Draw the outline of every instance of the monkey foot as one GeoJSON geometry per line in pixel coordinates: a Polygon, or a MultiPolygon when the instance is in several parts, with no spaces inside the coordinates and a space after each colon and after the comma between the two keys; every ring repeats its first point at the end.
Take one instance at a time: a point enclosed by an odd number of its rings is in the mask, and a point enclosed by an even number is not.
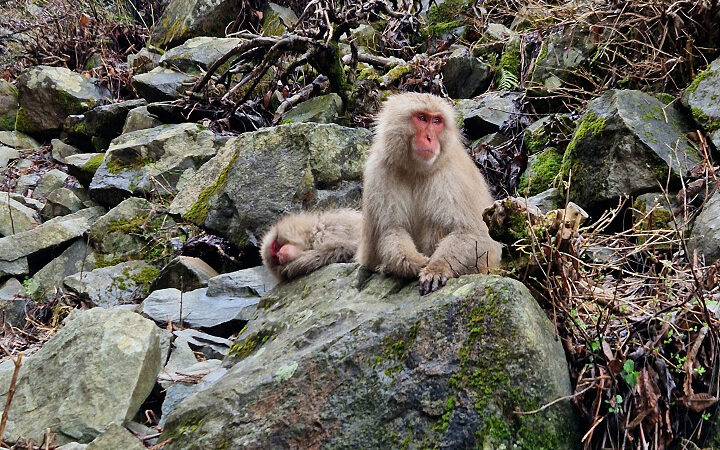
{"type": "Polygon", "coordinates": [[[419,283],[419,287],[420,295],[425,295],[435,291],[442,287],[447,283],[448,277],[444,274],[440,272],[431,272],[424,269],[420,272],[419,283]]]}

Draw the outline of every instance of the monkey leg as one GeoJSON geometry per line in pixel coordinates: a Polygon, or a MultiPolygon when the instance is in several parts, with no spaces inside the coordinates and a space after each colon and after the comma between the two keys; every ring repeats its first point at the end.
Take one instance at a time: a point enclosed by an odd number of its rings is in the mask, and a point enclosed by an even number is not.
{"type": "Polygon", "coordinates": [[[487,273],[490,268],[498,267],[501,256],[501,245],[494,241],[486,235],[471,233],[453,232],[441,240],[427,265],[421,270],[419,276],[420,294],[424,295],[434,291],[445,285],[448,279],[471,273],[487,273]]]}
{"type": "Polygon", "coordinates": [[[429,258],[418,251],[411,237],[404,229],[398,228],[387,233],[382,238],[378,240],[377,247],[381,263],[378,270],[383,273],[393,274],[400,277],[411,278],[418,276],[421,270],[428,262],[429,258]]]}
{"type": "Polygon", "coordinates": [[[308,250],[302,253],[299,257],[282,267],[281,273],[285,279],[291,279],[311,272],[321,267],[332,263],[352,261],[354,256],[356,247],[353,245],[344,246],[340,245],[330,247],[326,246],[316,249],[308,250]]]}

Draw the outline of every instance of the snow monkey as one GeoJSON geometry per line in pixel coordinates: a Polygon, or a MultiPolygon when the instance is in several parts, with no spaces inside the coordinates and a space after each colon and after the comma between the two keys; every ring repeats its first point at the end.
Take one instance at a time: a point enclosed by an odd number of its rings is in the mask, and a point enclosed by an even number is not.
{"type": "Polygon", "coordinates": [[[389,97],[377,117],[374,137],[364,171],[363,210],[363,224],[357,260],[372,270],[404,277],[419,277],[421,296],[434,291],[445,285],[448,278],[470,273],[484,273],[500,264],[501,245],[490,238],[482,213],[493,201],[484,178],[467,153],[457,125],[453,107],[441,98],[428,94],[407,93],[389,97]]]}
{"type": "Polygon", "coordinates": [[[270,228],[263,238],[261,249],[263,264],[278,280],[289,280],[308,273],[330,263],[353,261],[359,241],[361,224],[361,213],[351,209],[336,209],[322,212],[310,212],[290,214],[286,215],[270,228]]]}

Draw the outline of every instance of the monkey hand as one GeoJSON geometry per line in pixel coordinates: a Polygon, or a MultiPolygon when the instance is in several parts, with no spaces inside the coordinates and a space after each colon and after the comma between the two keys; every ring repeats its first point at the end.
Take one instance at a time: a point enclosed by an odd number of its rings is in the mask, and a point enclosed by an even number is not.
{"type": "Polygon", "coordinates": [[[419,285],[420,295],[425,295],[435,291],[444,286],[449,278],[457,276],[446,262],[442,261],[434,261],[429,264],[420,271],[419,278],[419,285]]]}

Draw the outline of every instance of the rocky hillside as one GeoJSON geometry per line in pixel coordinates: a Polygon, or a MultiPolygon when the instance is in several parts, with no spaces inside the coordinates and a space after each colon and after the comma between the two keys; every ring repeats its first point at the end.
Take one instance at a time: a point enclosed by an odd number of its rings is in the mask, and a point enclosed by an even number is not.
{"type": "Polygon", "coordinates": [[[692,2],[504,0],[435,2],[202,0],[91,2],[10,0],[0,11],[0,259],[0,404],[6,405],[0,423],[2,442],[13,448],[113,449],[304,448],[703,448],[720,444],[720,424],[716,412],[720,366],[720,208],[718,150],[720,146],[720,4],[714,0],[692,2]],[[493,238],[505,244],[503,267],[494,275],[464,275],[431,295],[419,296],[417,282],[378,275],[356,264],[333,264],[297,280],[278,284],[259,262],[258,246],[263,233],[285,212],[360,205],[363,167],[372,137],[372,117],[390,92],[428,92],[453,100],[469,154],[484,173],[498,202],[484,214],[493,238]]]}

